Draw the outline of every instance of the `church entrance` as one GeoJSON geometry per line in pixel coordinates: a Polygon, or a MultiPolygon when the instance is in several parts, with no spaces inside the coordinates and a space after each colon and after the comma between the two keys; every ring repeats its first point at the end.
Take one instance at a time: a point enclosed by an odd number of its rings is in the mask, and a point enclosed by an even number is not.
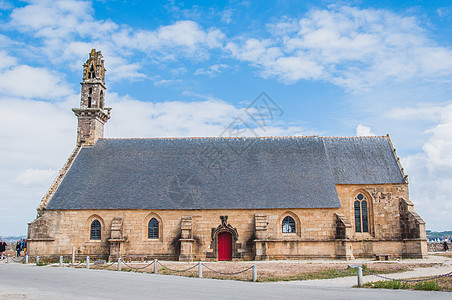
{"type": "Polygon", "coordinates": [[[232,234],[228,232],[222,232],[218,234],[218,260],[220,261],[224,261],[231,260],[232,258],[232,234]]]}

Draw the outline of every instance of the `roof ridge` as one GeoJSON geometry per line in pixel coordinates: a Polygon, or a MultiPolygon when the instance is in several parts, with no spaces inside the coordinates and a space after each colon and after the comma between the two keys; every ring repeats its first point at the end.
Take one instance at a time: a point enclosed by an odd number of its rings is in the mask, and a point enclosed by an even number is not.
{"type": "Polygon", "coordinates": [[[286,138],[284,139],[293,138],[302,138],[315,137],[329,139],[337,139],[341,138],[345,139],[358,138],[390,138],[386,135],[372,136],[331,136],[309,135],[300,135],[298,136],[269,136],[247,137],[214,137],[210,136],[200,137],[158,137],[136,138],[100,138],[100,140],[155,140],[172,139],[176,140],[181,139],[265,139],[286,138]]]}

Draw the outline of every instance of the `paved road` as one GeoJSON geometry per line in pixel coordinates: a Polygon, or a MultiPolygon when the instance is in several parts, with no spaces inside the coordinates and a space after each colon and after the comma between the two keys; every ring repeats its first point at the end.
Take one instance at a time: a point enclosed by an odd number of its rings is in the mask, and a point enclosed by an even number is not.
{"type": "Polygon", "coordinates": [[[338,287],[302,286],[279,283],[260,283],[191,278],[173,276],[98,270],[50,267],[38,267],[34,265],[8,264],[0,264],[0,299],[129,299],[229,299],[333,299],[383,299],[388,300],[395,299],[399,300],[404,299],[451,299],[452,294],[443,292],[407,291],[397,291],[338,287]]]}

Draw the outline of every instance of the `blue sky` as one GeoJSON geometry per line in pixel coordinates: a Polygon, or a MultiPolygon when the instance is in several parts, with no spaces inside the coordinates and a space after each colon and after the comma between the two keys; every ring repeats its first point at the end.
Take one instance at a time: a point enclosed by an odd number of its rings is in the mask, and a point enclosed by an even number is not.
{"type": "Polygon", "coordinates": [[[452,228],[452,205],[448,198],[452,191],[452,6],[450,1],[296,1],[162,1],[156,4],[152,1],[0,1],[0,191],[0,235],[26,234],[26,223],[34,220],[36,207],[75,145],[76,119],[70,108],[79,106],[82,66],[92,48],[103,51],[107,70],[107,106],[113,107],[111,120],[106,124],[105,137],[219,136],[237,116],[246,117],[245,109],[261,92],[265,92],[283,109],[283,114],[276,116],[256,132],[259,136],[292,135],[348,136],[389,134],[410,180],[410,196],[417,212],[426,220],[428,229],[445,230],[452,228]]]}

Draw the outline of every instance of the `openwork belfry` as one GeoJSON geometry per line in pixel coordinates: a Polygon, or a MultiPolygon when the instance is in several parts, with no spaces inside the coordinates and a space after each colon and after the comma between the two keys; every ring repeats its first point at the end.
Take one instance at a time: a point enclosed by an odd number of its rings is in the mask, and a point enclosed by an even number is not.
{"type": "Polygon", "coordinates": [[[110,117],[110,108],[106,107],[106,91],[104,62],[101,52],[93,49],[84,65],[80,107],[73,109],[77,119],[76,146],[54,182],[39,204],[37,218],[29,224],[28,237],[29,254],[44,257],[70,255],[74,246],[78,254],[112,259],[129,258],[184,260],[280,259],[325,258],[350,259],[357,257],[371,257],[377,254],[391,254],[397,257],[424,257],[427,253],[425,225],[409,198],[408,181],[389,136],[357,137],[324,137],[316,136],[241,138],[233,137],[211,138],[181,138],[109,139],[103,137],[104,126],[110,117]]]}

